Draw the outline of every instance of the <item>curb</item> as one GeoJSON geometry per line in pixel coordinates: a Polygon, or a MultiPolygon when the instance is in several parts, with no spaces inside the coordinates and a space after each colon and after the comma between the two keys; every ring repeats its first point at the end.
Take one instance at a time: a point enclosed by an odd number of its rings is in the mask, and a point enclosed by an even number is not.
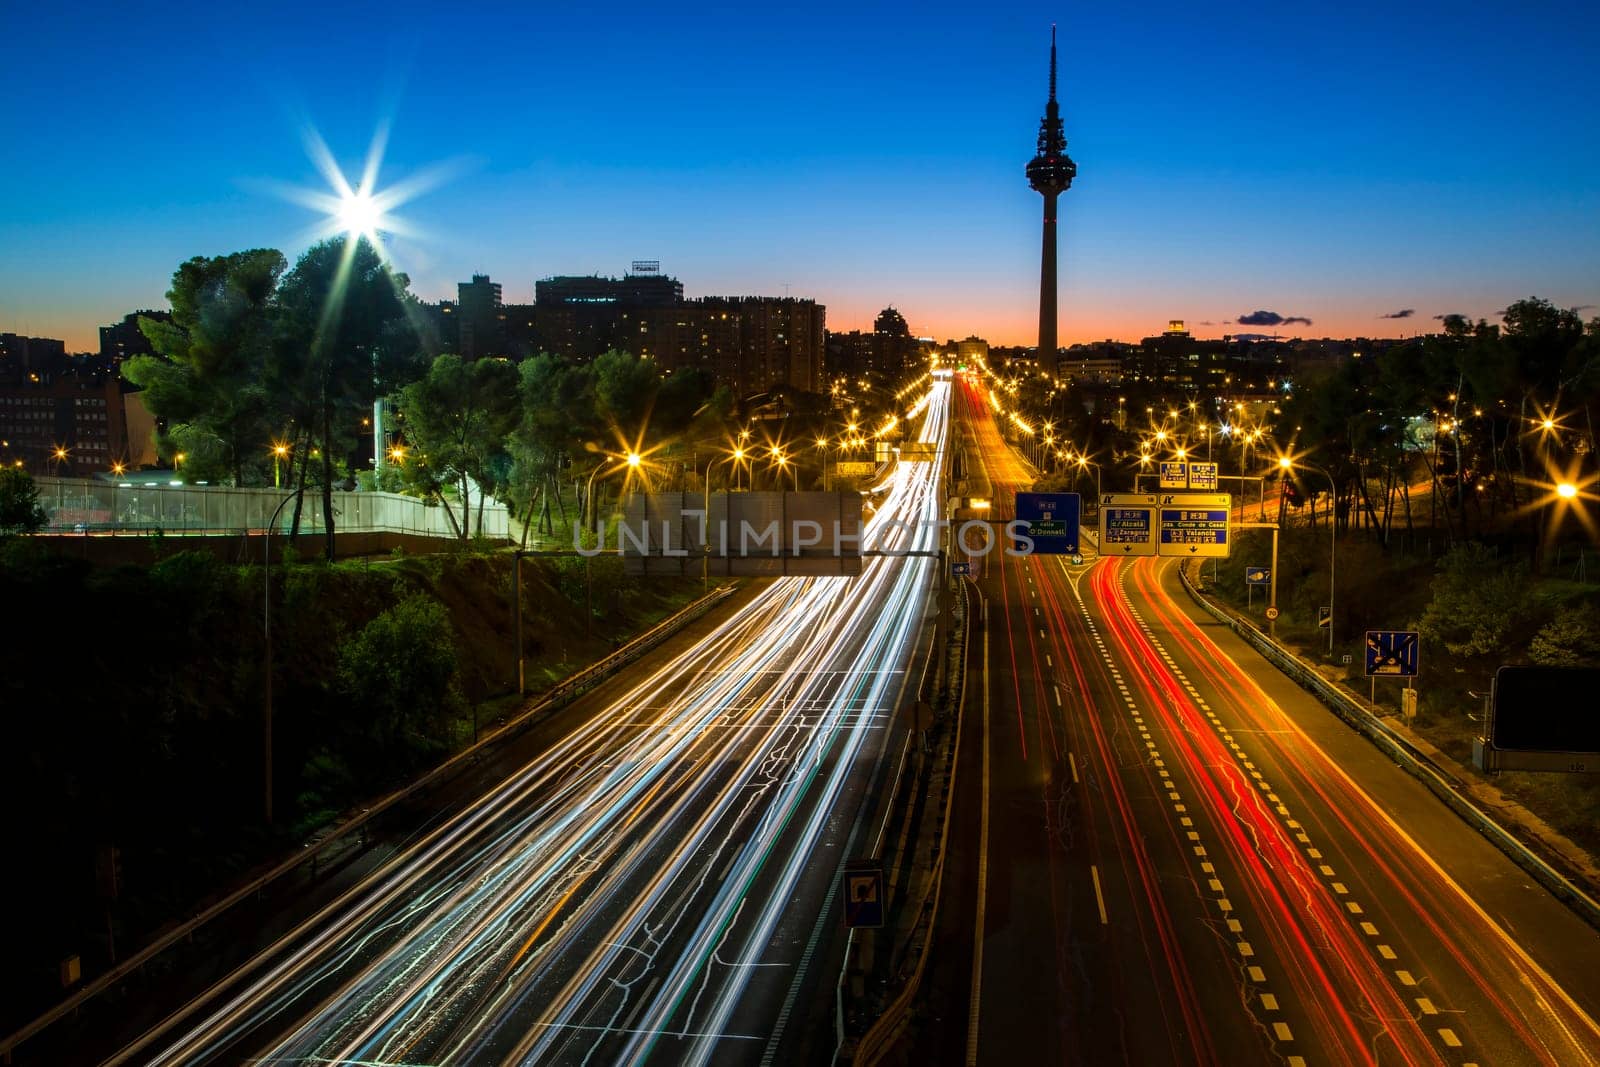
{"type": "Polygon", "coordinates": [[[908,935],[908,944],[917,942],[918,929],[923,931],[916,959],[900,990],[887,1003],[875,1021],[852,1043],[842,1037],[833,1059],[835,1063],[877,1064],[887,1057],[904,1033],[932,950],[932,939],[937,924],[945,856],[955,790],[955,783],[968,670],[966,663],[972,629],[976,620],[970,594],[976,595],[976,586],[970,578],[961,584],[966,613],[961,642],[961,677],[952,701],[954,724],[950,744],[944,801],[934,870],[929,887],[908,935]]]}
{"type": "Polygon", "coordinates": [[[1583,920],[1600,931],[1600,902],[1534,851],[1470,799],[1457,784],[1454,775],[1317,672],[1305,661],[1212,601],[1194,586],[1185,567],[1179,566],[1178,573],[1185,590],[1194,601],[1257,650],[1283,674],[1302,687],[1423,785],[1466,823],[1489,839],[1498,849],[1583,920]]]}

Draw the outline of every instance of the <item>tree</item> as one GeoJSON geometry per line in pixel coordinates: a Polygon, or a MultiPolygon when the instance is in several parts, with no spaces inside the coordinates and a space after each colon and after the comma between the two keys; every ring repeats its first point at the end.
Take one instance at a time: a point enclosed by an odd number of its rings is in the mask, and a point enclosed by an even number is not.
{"type": "MultiPolygon", "coordinates": [[[[360,418],[380,395],[387,395],[416,376],[420,360],[418,335],[411,323],[416,309],[405,275],[392,272],[366,239],[340,236],[309,248],[284,278],[278,294],[283,313],[276,354],[276,376],[304,420],[306,437],[320,442],[321,480],[327,559],[333,559],[335,526],[332,503],[335,449],[349,451],[360,418]]],[[[301,483],[303,489],[306,467],[303,458],[301,483]]]]}
{"type": "Polygon", "coordinates": [[[277,284],[286,264],[281,252],[257,249],[216,257],[194,257],[178,267],[167,295],[172,307],[171,322],[141,318],[140,325],[156,354],[129,359],[123,375],[144,389],[145,401],[154,415],[168,423],[159,445],[167,456],[185,453],[186,469],[195,477],[244,484],[249,470],[262,467],[272,434],[273,408],[264,379],[275,329],[277,284]]]}
{"type": "Polygon", "coordinates": [[[1507,653],[1537,615],[1537,603],[1532,592],[1527,564],[1521,560],[1506,562],[1480,542],[1465,542],[1450,550],[1439,562],[1439,571],[1432,583],[1432,597],[1418,626],[1424,636],[1442,644],[1452,655],[1483,656],[1507,653]]]}
{"type": "Polygon", "coordinates": [[[1553,619],[1534,636],[1529,648],[1529,655],[1534,663],[1546,666],[1571,667],[1600,665],[1600,611],[1593,602],[1585,602],[1575,606],[1569,605],[1558,609],[1553,619]]]}
{"type": "Polygon", "coordinates": [[[47,515],[39,503],[37,488],[31,475],[19,467],[0,467],[0,536],[38,532],[47,523],[47,515]]]}
{"type": "Polygon", "coordinates": [[[417,466],[431,478],[451,481],[459,487],[464,517],[458,528],[463,540],[471,535],[470,484],[476,482],[482,494],[496,494],[504,477],[510,435],[521,419],[517,369],[505,360],[489,359],[467,362],[455,354],[438,355],[425,377],[403,388],[398,402],[408,442],[419,453],[417,466]]]}
{"type": "Polygon", "coordinates": [[[560,496],[559,471],[582,446],[599,438],[603,428],[595,412],[593,365],[579,365],[549,353],[542,353],[522,363],[519,369],[519,391],[522,407],[521,423],[512,436],[513,477],[531,507],[537,494],[544,500],[538,526],[547,533],[553,532],[550,504],[553,498],[564,514],[565,505],[560,496]]]}
{"type": "Polygon", "coordinates": [[[352,709],[361,736],[351,739],[368,746],[379,757],[373,765],[411,767],[446,745],[448,725],[461,708],[457,678],[459,667],[448,614],[438,602],[423,594],[412,594],[370,621],[339,649],[338,688],[352,709]]]}

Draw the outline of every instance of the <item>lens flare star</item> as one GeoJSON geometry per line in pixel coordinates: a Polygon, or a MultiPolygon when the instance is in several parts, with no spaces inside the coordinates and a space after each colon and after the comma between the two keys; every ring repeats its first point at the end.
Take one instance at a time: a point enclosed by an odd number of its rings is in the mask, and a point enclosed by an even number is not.
{"type": "Polygon", "coordinates": [[[380,125],[369,146],[358,180],[354,184],[336,161],[326,142],[315,129],[307,129],[304,135],[307,154],[327,183],[327,189],[310,189],[278,183],[269,183],[270,192],[319,213],[323,218],[313,225],[307,237],[314,242],[337,236],[363,237],[387,259],[390,255],[389,239],[395,236],[410,237],[424,236],[416,226],[394,212],[400,207],[447,182],[463,168],[459,162],[436,163],[382,189],[378,188],[378,175],[388,143],[388,125],[380,125]]]}

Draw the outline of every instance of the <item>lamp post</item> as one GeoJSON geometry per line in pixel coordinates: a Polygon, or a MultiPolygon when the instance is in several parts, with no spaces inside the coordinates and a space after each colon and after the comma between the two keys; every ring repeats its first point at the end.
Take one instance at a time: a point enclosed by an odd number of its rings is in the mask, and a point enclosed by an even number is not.
{"type": "Polygon", "coordinates": [[[281,462],[287,456],[288,450],[287,445],[281,442],[275,442],[272,450],[274,469],[274,488],[281,488],[281,462]]]}
{"type": "Polygon", "coordinates": [[[1097,506],[1102,494],[1101,471],[1101,464],[1087,459],[1086,455],[1080,453],[1077,458],[1077,464],[1080,468],[1085,467],[1093,467],[1095,472],[1096,488],[1096,498],[1097,506]]]}
{"type": "MultiPolygon", "coordinates": [[[[585,553],[586,633],[586,637],[592,637],[592,556],[585,553]]],[[[605,462],[599,463],[589,477],[586,490],[586,503],[592,508],[597,525],[599,520],[598,509],[593,503],[593,486],[595,477],[609,465],[605,462]]],[[[631,471],[636,470],[642,465],[642,458],[639,453],[632,451],[623,456],[607,455],[607,459],[618,459],[631,471]]]]}
{"type": "MultiPolygon", "coordinates": [[[[1328,634],[1328,651],[1331,658],[1334,646],[1334,615],[1336,580],[1337,512],[1337,490],[1336,485],[1330,473],[1324,469],[1310,464],[1298,464],[1308,470],[1315,472],[1326,478],[1330,486],[1329,524],[1330,528],[1330,577],[1328,634]]],[[[1279,466],[1286,473],[1298,465],[1285,455],[1279,459],[1279,466]]]]}
{"type": "Polygon", "coordinates": [[[265,822],[270,826],[273,821],[273,664],[270,619],[270,575],[271,565],[270,542],[273,531],[284,506],[296,497],[297,493],[289,493],[278,503],[264,531],[263,542],[263,573],[264,577],[263,616],[264,640],[263,701],[263,788],[265,822]]]}

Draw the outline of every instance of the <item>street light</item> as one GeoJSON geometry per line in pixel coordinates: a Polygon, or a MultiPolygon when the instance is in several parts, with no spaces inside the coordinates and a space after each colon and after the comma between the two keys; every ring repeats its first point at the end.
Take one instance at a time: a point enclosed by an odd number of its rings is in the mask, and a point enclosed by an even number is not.
{"type": "MultiPolygon", "coordinates": [[[[1336,569],[1337,505],[1337,489],[1331,474],[1319,467],[1308,464],[1298,464],[1306,469],[1322,475],[1330,485],[1329,523],[1330,529],[1330,579],[1328,633],[1328,650],[1331,658],[1334,645],[1334,616],[1336,569]]],[[[1286,473],[1292,470],[1297,464],[1288,456],[1280,456],[1279,467],[1286,473]]]]}
{"type": "Polygon", "coordinates": [[[285,505],[299,495],[291,491],[278,503],[263,533],[263,619],[264,641],[263,690],[263,778],[265,822],[269,825],[273,822],[273,669],[272,642],[270,620],[270,583],[271,563],[270,544],[272,533],[285,505]]]}
{"type": "Polygon", "coordinates": [[[274,442],[272,450],[274,469],[274,488],[281,488],[281,464],[288,454],[288,446],[282,442],[274,442]]]}

